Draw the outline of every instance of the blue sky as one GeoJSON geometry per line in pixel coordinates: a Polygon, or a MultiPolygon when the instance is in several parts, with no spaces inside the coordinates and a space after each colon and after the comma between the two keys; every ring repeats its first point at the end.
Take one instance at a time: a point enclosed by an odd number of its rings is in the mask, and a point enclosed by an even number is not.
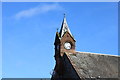
{"type": "Polygon", "coordinates": [[[118,55],[118,7],[118,3],[108,2],[103,3],[103,2],[99,3],[93,2],[78,2],[52,3],[26,2],[22,2],[16,3],[12,2],[10,3],[4,2],[2,8],[2,14],[3,12],[2,19],[3,23],[2,32],[2,36],[3,44],[2,48],[3,52],[2,56],[3,60],[2,77],[7,78],[7,77],[12,78],[49,78],[51,77],[50,73],[54,67],[55,63],[54,57],[54,40],[57,27],[59,30],[63,19],[63,13],[66,13],[66,17],[67,19],[68,25],[76,41],[76,51],[86,52],[90,52],[104,54],[118,55]]]}

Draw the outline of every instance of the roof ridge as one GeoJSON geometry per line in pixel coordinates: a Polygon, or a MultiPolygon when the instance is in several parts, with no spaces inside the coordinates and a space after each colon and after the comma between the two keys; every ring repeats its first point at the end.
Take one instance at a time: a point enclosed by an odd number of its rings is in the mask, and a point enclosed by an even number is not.
{"type": "Polygon", "coordinates": [[[87,53],[91,54],[102,55],[111,56],[120,57],[119,55],[113,55],[107,54],[97,53],[89,52],[85,52],[75,51],[78,53],[87,53]]]}

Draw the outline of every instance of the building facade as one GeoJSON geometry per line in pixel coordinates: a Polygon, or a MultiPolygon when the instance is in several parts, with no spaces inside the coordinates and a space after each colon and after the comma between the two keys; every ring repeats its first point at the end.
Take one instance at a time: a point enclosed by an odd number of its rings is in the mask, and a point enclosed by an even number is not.
{"type": "Polygon", "coordinates": [[[66,19],[66,17],[64,16],[62,24],[60,31],[60,32],[57,31],[56,33],[54,45],[55,47],[55,54],[54,56],[56,63],[52,76],[51,80],[84,80],[89,79],[91,80],[92,78],[96,79],[103,78],[112,78],[117,79],[118,77],[118,65],[120,64],[118,60],[119,58],[120,60],[119,56],[108,55],[100,54],[91,53],[85,52],[77,52],[75,49],[76,46],[75,43],[76,42],[68,26],[66,19]]]}

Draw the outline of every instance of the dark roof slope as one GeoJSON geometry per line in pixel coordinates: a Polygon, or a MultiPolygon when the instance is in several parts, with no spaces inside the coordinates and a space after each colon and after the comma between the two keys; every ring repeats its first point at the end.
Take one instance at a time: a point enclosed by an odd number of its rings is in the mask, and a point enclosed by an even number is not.
{"type": "Polygon", "coordinates": [[[81,78],[98,78],[96,77],[105,78],[118,78],[118,58],[120,58],[119,56],[115,56],[109,55],[99,54],[84,52],[77,52],[75,53],[66,53],[66,54],[74,68],[78,74],[81,78]]]}

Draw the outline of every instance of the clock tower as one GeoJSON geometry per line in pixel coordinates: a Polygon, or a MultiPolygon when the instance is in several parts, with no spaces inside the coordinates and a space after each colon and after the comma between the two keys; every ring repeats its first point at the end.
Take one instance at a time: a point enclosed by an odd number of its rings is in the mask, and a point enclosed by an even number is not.
{"type": "Polygon", "coordinates": [[[57,30],[55,40],[54,46],[55,44],[55,55],[58,54],[60,55],[58,56],[64,56],[62,55],[66,52],[67,53],[74,53],[75,51],[75,42],[76,42],[72,34],[71,33],[67,23],[65,15],[64,16],[60,31],[59,33],[57,30]]]}
{"type": "Polygon", "coordinates": [[[70,54],[71,53],[75,53],[75,42],[76,42],[72,34],[71,33],[67,23],[65,15],[64,16],[63,21],[61,27],[61,28],[59,32],[57,30],[54,44],[55,46],[55,53],[54,58],[55,56],[56,63],[53,74],[53,77],[56,76],[56,78],[60,78],[61,75],[62,77],[64,70],[63,64],[64,66],[63,61],[63,55],[66,53],[70,54]]]}

